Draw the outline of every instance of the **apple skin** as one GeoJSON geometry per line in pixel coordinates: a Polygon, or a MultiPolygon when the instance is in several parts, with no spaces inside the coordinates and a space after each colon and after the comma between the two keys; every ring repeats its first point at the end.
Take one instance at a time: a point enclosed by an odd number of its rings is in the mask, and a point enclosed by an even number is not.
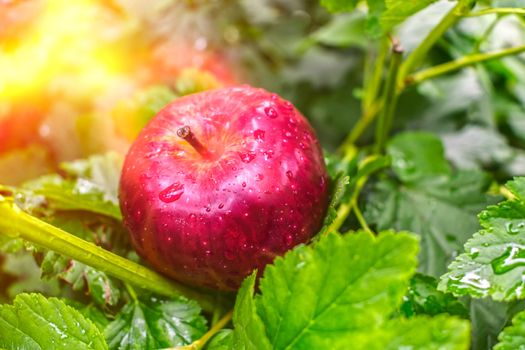
{"type": "Polygon", "coordinates": [[[291,103],[265,90],[243,85],[207,91],[179,98],[160,111],[141,132],[126,156],[120,183],[120,203],[125,223],[137,252],[158,271],[186,284],[222,290],[236,290],[246,276],[256,268],[261,272],[266,264],[296,245],[307,242],[321,227],[328,203],[328,178],[321,149],[313,129],[307,121],[291,103]],[[208,152],[204,156],[176,133],[186,125],[208,152]]]}

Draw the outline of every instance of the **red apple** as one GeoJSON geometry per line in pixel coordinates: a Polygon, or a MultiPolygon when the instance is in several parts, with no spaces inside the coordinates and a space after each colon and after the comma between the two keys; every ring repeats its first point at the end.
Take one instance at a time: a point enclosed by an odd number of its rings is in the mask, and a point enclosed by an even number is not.
{"type": "Polygon", "coordinates": [[[313,130],[307,121],[291,103],[267,91],[246,86],[237,86],[198,93],[177,99],[158,113],[141,132],[126,157],[120,184],[120,202],[125,224],[132,236],[132,240],[139,254],[161,272],[187,284],[234,291],[251,271],[257,267],[261,273],[265,265],[297,244],[306,242],[320,229],[328,202],[328,178],[321,150],[313,130]]]}

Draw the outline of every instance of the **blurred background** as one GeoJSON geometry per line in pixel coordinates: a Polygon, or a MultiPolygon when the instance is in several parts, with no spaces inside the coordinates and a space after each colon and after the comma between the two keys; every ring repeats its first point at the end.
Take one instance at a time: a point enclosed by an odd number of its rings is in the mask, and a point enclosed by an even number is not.
{"type": "MultiPolygon", "coordinates": [[[[313,123],[326,150],[334,151],[360,117],[360,98],[365,62],[381,45],[368,30],[363,10],[348,14],[330,15],[316,1],[298,0],[183,1],[165,0],[146,1],[132,0],[0,0],[0,183],[17,184],[42,174],[56,171],[58,163],[112,150],[124,153],[139,131],[158,110],[177,96],[216,87],[249,82],[276,92],[291,100],[313,123]]],[[[395,129],[426,129],[438,133],[445,143],[448,158],[461,167],[488,168],[503,178],[525,172],[525,153],[520,149],[525,144],[525,62],[517,56],[466,69],[422,84],[409,90],[402,96],[396,118],[395,129]]],[[[441,63],[465,54],[519,45],[525,42],[524,20],[515,16],[484,16],[462,20],[431,53],[427,64],[441,63]]],[[[396,34],[407,52],[417,46],[427,32],[454,3],[444,0],[436,3],[411,18],[399,28],[396,34]]],[[[364,134],[359,143],[366,144],[371,132],[364,134]]],[[[506,1],[492,1],[494,6],[504,6],[506,1]]]]}

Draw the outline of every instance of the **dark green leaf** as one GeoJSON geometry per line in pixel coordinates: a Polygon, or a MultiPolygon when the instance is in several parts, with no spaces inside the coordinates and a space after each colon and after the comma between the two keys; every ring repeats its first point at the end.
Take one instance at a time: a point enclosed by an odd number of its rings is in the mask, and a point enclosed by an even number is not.
{"type": "Polygon", "coordinates": [[[188,345],[203,335],[206,330],[206,321],[200,314],[200,309],[197,303],[180,298],[171,300],[165,300],[153,296],[128,303],[105,329],[105,336],[110,349],[117,349],[121,350],[128,349],[155,349],[188,345]]]}
{"type": "Polygon", "coordinates": [[[0,346],[8,350],[46,350],[51,349],[55,350],[88,349],[96,350],[108,348],[101,333],[93,323],[82,316],[78,311],[55,298],[47,299],[39,294],[20,294],[15,299],[13,305],[0,305],[0,346]]]}
{"type": "Polygon", "coordinates": [[[411,317],[415,315],[435,315],[445,313],[452,315],[456,315],[464,318],[468,318],[468,311],[465,305],[456,298],[450,294],[444,293],[437,290],[438,281],[434,277],[417,274],[411,280],[407,294],[401,307],[401,312],[407,317],[411,317]]]}
{"type": "Polygon", "coordinates": [[[369,223],[375,224],[378,230],[393,229],[415,232],[421,236],[421,247],[419,272],[437,277],[445,271],[447,265],[452,257],[473,232],[479,228],[475,215],[490,202],[486,194],[491,182],[487,175],[478,171],[461,171],[454,174],[450,174],[450,168],[444,159],[443,150],[437,137],[424,133],[406,133],[394,138],[387,149],[392,158],[392,167],[401,182],[387,178],[376,184],[367,201],[365,216],[369,223]]]}

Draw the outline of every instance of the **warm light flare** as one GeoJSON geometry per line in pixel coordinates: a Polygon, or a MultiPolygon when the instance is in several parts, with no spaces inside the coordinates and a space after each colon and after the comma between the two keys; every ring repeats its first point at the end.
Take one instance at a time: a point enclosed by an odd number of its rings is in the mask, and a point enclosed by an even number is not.
{"type": "Polygon", "coordinates": [[[19,42],[8,39],[0,43],[0,97],[10,99],[22,97],[32,93],[41,91],[63,77],[68,79],[72,88],[79,89],[89,95],[95,93],[109,84],[123,69],[124,60],[110,46],[112,39],[118,35],[121,27],[103,25],[105,20],[114,20],[114,15],[103,8],[100,4],[92,0],[47,0],[41,13],[19,42]]]}

